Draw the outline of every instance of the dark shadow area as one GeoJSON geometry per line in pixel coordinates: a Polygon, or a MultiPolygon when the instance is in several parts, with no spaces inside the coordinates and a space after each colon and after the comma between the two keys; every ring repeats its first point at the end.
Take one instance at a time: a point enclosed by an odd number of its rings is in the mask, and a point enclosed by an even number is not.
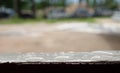
{"type": "Polygon", "coordinates": [[[4,64],[0,64],[0,73],[59,73],[57,72],[62,73],[112,73],[110,72],[115,73],[113,72],[117,73],[120,73],[120,67],[119,69],[120,63],[120,62],[110,62],[112,63],[106,62],[101,62],[87,63],[78,62],[80,63],[74,63],[70,62],[72,63],[10,63],[12,64],[6,63],[4,64]]]}
{"type": "Polygon", "coordinates": [[[109,34],[107,35],[99,35],[104,38],[103,39],[107,42],[110,47],[111,48],[113,48],[110,50],[120,50],[120,35],[118,34],[109,34]]]}
{"type": "Polygon", "coordinates": [[[1,12],[0,13],[0,19],[4,18],[8,18],[9,16],[9,14],[1,12]]]}
{"type": "Polygon", "coordinates": [[[19,17],[24,19],[31,18],[29,19],[35,18],[35,16],[29,13],[22,13],[22,15],[21,13],[19,17]]]}

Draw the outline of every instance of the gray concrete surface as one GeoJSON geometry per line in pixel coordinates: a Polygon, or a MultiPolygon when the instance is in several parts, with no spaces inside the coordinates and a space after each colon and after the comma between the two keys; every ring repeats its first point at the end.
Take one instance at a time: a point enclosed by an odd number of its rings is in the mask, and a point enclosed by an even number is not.
{"type": "Polygon", "coordinates": [[[38,63],[42,62],[46,63],[44,62],[91,62],[104,61],[108,62],[111,61],[109,62],[114,61],[114,62],[116,61],[120,61],[120,51],[94,51],[92,52],[70,52],[64,53],[66,52],[54,53],[22,53],[6,54],[0,54],[0,63],[4,63],[8,62],[6,63],[11,63],[15,62],[13,63],[28,62],[32,62],[36,63],[34,62],[40,62],[38,63]]]}

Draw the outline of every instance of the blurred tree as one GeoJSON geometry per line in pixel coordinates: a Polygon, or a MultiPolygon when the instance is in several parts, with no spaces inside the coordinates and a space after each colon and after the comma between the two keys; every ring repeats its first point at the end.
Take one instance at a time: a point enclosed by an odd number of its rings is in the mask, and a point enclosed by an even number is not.
{"type": "Polygon", "coordinates": [[[21,14],[20,1],[21,0],[14,0],[13,2],[15,12],[16,10],[17,16],[18,16],[22,15],[21,14]]]}
{"type": "MultiPolygon", "coordinates": [[[[15,8],[13,7],[17,4],[15,4],[15,0],[0,0],[0,6],[4,6],[8,8],[15,8]],[[14,4],[13,5],[13,3],[14,3],[14,4]]],[[[20,3],[21,1],[20,7],[25,8],[27,4],[27,2],[30,0],[21,0],[20,3]]],[[[16,0],[16,1],[17,1],[18,0],[16,0]]]]}
{"type": "Polygon", "coordinates": [[[36,3],[36,8],[39,9],[43,9],[49,6],[58,6],[65,7],[66,5],[66,0],[42,0],[38,3],[36,3]]]}
{"type": "Polygon", "coordinates": [[[57,2],[58,6],[65,6],[65,0],[59,0],[58,4],[57,2]]]}
{"type": "Polygon", "coordinates": [[[116,9],[118,5],[116,1],[114,0],[106,0],[104,6],[110,9],[116,9]]]}
{"type": "Polygon", "coordinates": [[[36,18],[36,5],[35,0],[29,0],[30,4],[30,6],[32,13],[32,18],[36,18]]]}
{"type": "Polygon", "coordinates": [[[83,0],[79,0],[79,3],[83,2],[81,1],[83,0]]]}
{"type": "Polygon", "coordinates": [[[0,0],[0,6],[4,6],[9,8],[13,8],[13,0],[0,0]]]}
{"type": "Polygon", "coordinates": [[[36,17],[36,13],[35,2],[34,0],[25,0],[27,1],[21,0],[14,0],[13,3],[15,4],[13,4],[16,11],[18,17],[24,17],[22,18],[26,17],[30,18],[28,17],[32,18],[30,17],[35,18],[36,17]],[[31,11],[31,15],[24,13],[26,14],[22,13],[22,8],[24,10],[27,6],[28,3],[29,5],[29,7],[31,11]],[[25,6],[25,7],[24,8],[24,6],[25,6]]]}
{"type": "Polygon", "coordinates": [[[90,6],[90,0],[86,0],[88,6],[90,6]]]}
{"type": "Polygon", "coordinates": [[[50,6],[50,1],[48,0],[41,0],[41,2],[37,3],[36,6],[37,9],[43,9],[49,6],[50,6]]]}
{"type": "Polygon", "coordinates": [[[66,0],[58,0],[56,4],[55,5],[55,6],[59,6],[64,7],[66,6],[66,0]]]}
{"type": "Polygon", "coordinates": [[[93,3],[93,7],[96,8],[97,4],[97,0],[94,0],[93,3]]]}

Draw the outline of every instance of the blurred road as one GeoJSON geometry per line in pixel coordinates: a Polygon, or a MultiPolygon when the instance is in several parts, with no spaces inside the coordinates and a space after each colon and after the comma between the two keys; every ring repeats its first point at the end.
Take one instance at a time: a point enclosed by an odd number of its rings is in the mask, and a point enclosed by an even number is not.
{"type": "MultiPolygon", "coordinates": [[[[39,23],[35,25],[1,25],[0,28],[0,53],[8,53],[25,52],[67,52],[71,51],[76,52],[87,52],[91,51],[106,50],[120,50],[120,38],[119,33],[115,34],[109,34],[95,33],[75,31],[70,31],[74,29],[72,28],[68,29],[70,30],[63,29],[65,30],[57,30],[56,26],[57,27],[58,27],[56,23],[56,25],[47,25],[44,23],[39,23]]],[[[60,24],[59,22],[58,26],[60,24]]]]}

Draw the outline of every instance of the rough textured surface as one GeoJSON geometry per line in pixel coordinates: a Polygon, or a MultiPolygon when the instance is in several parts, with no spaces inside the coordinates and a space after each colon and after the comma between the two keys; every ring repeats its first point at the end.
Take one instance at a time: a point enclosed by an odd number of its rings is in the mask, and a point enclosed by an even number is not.
{"type": "Polygon", "coordinates": [[[4,63],[8,62],[11,63],[16,62],[14,63],[21,62],[90,62],[105,61],[120,61],[120,51],[95,51],[93,52],[73,52],[63,53],[65,52],[57,53],[25,53],[9,54],[0,54],[0,63],[4,63]]]}

